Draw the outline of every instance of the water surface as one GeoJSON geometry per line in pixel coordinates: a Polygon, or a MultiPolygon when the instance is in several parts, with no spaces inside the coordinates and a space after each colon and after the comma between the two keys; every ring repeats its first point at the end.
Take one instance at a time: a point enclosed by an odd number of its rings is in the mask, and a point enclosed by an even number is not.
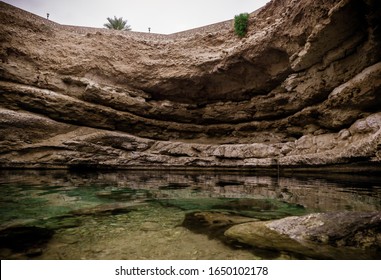
{"type": "Polygon", "coordinates": [[[0,233],[1,257],[7,259],[262,259],[285,259],[293,257],[284,253],[261,252],[245,248],[232,248],[220,241],[190,230],[182,226],[185,214],[194,211],[215,211],[234,214],[264,220],[276,219],[292,215],[302,215],[315,212],[342,211],[381,211],[381,177],[339,175],[286,177],[261,176],[248,173],[177,172],[157,171],[84,172],[17,170],[2,170],[0,174],[0,233]],[[10,239],[9,232],[15,229],[19,230],[10,239]],[[14,241],[13,247],[8,245],[14,241]]]}

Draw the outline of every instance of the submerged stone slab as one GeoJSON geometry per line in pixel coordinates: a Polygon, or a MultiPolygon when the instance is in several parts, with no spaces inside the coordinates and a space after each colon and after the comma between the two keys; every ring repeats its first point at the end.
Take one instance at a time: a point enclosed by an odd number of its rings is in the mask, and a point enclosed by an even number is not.
{"type": "Polygon", "coordinates": [[[234,225],[256,221],[258,220],[252,218],[240,216],[223,212],[201,212],[197,211],[195,212],[191,212],[186,214],[182,225],[183,226],[197,233],[203,233],[208,235],[212,237],[222,238],[225,230],[234,225]]]}
{"type": "Polygon", "coordinates": [[[104,204],[98,205],[94,207],[83,208],[69,212],[71,213],[69,214],[81,216],[84,215],[106,215],[110,214],[114,215],[126,213],[130,212],[146,205],[148,205],[144,203],[111,203],[107,204],[104,204]]]}
{"type": "Polygon", "coordinates": [[[217,212],[229,213],[232,215],[247,217],[262,220],[278,219],[284,217],[298,215],[302,215],[306,213],[306,209],[302,206],[298,204],[284,202],[274,199],[254,199],[246,198],[248,199],[220,198],[180,198],[178,199],[163,199],[159,201],[162,205],[176,207],[186,211],[197,211],[206,212],[210,211],[217,212]]]}

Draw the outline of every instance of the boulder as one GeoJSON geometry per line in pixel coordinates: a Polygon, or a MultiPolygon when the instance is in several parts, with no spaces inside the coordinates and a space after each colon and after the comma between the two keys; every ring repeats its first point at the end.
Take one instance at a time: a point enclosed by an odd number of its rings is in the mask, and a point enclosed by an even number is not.
{"type": "Polygon", "coordinates": [[[289,217],[278,220],[263,222],[252,222],[233,226],[224,233],[226,237],[257,248],[280,251],[284,251],[309,258],[326,259],[356,259],[381,258],[381,212],[333,212],[331,213],[319,213],[296,217],[289,217]]]}

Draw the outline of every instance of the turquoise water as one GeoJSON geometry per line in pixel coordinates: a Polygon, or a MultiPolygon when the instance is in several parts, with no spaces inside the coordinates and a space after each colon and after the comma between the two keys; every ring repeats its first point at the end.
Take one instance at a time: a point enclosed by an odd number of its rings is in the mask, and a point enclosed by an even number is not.
{"type": "Polygon", "coordinates": [[[213,239],[205,235],[196,233],[182,226],[185,214],[195,211],[210,211],[233,214],[261,220],[268,220],[316,212],[339,211],[381,211],[381,177],[336,175],[320,177],[283,177],[259,176],[247,173],[219,173],[143,171],[95,172],[79,173],[64,171],[5,170],[0,172],[0,233],[1,257],[7,259],[230,259],[291,258],[286,254],[265,255],[253,253],[252,250],[232,248],[217,239],[213,239]]]}

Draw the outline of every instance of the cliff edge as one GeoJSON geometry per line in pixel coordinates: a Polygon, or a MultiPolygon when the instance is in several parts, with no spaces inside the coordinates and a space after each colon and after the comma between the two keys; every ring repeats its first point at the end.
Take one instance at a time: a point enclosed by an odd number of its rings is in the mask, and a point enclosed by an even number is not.
{"type": "Polygon", "coordinates": [[[378,0],[274,0],[250,15],[248,35],[242,39],[235,36],[231,24],[216,25],[212,28],[195,30],[181,35],[160,35],[112,31],[104,29],[72,27],[60,25],[0,2],[0,168],[61,168],[84,167],[111,168],[158,168],[175,167],[246,168],[251,169],[273,167],[291,168],[345,166],[367,170],[380,168],[381,152],[381,4],[378,0]]]}

